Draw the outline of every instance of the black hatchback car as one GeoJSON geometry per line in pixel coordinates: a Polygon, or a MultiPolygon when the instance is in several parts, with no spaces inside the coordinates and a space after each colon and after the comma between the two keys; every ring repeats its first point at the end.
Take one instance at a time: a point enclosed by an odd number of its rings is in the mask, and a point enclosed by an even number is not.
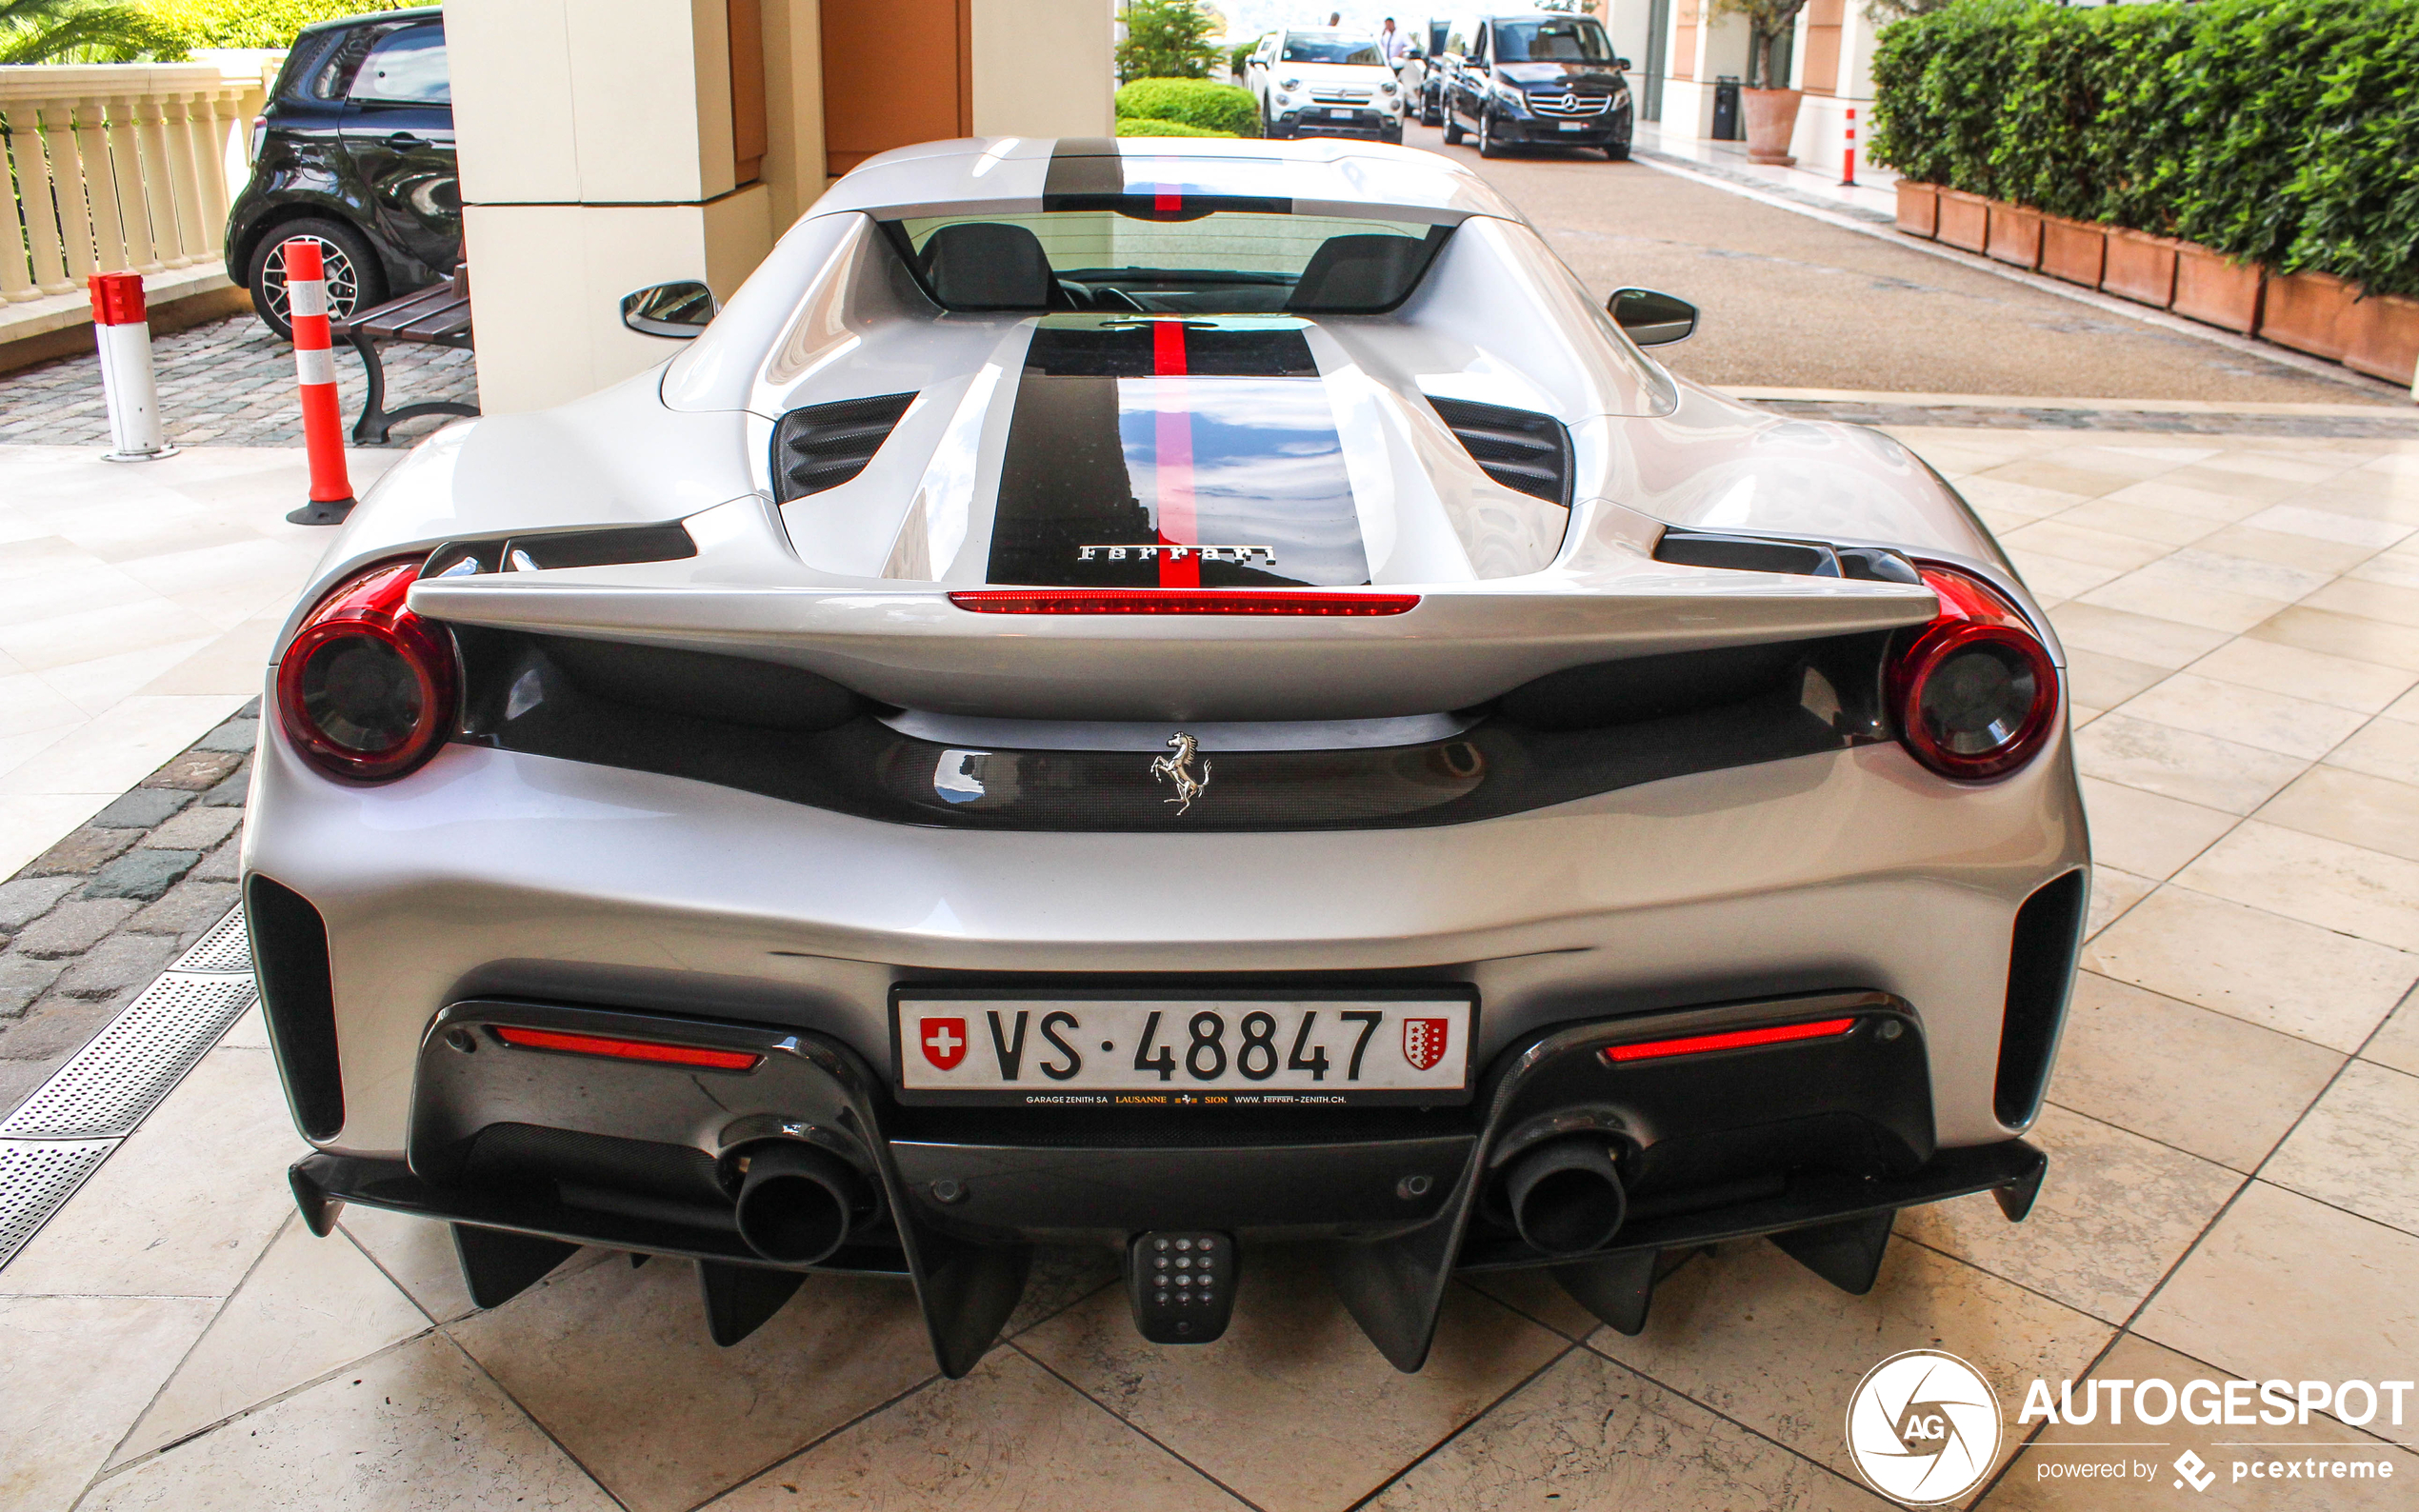
{"type": "Polygon", "coordinates": [[[438,7],[381,12],[314,24],[299,32],[253,133],[252,177],[230,209],[224,252],[231,279],[252,291],[259,315],[279,336],[289,336],[284,248],[306,236],[322,242],[331,314],[341,317],[447,277],[462,259],[462,220],[443,24],[438,7]]]}

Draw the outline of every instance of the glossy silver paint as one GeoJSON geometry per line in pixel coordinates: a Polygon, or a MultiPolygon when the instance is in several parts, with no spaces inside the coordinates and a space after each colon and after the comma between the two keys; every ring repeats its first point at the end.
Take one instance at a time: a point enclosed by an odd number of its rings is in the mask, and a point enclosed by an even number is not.
{"type": "MultiPolygon", "coordinates": [[[[1675,567],[1649,555],[1665,524],[1892,546],[1989,577],[2050,630],[1973,513],[1905,448],[1874,431],[1775,417],[1675,378],[1622,336],[1521,217],[1480,180],[1434,155],[1362,143],[1156,142],[1127,159],[1128,176],[1284,184],[1331,214],[1372,203],[1460,223],[1420,291],[1392,316],[1316,318],[1308,335],[1336,405],[1377,585],[1422,596],[1410,614],[1342,621],[1069,619],[964,614],[946,594],[978,583],[1007,404],[1033,316],[941,314],[886,267],[870,217],[975,204],[1037,209],[1051,142],[936,143],[879,157],[833,186],[697,340],[664,367],[570,406],[449,427],[382,479],[331,547],[304,607],[361,563],[500,531],[686,519],[701,548],[692,560],[424,581],[411,604],[432,618],[743,652],[827,671],[939,728],[997,729],[1046,721],[1107,749],[1158,752],[1182,720],[1209,757],[1331,721],[1435,721],[1545,672],[1616,656],[1919,624],[1934,611],[1928,588],[1675,567]],[[777,416],[806,403],[913,390],[920,395],[870,468],[841,487],[776,507],[766,460],[777,416]],[[1541,409],[1571,428],[1579,480],[1570,512],[1494,485],[1423,402],[1429,395],[1541,409]],[[927,554],[901,552],[913,517],[927,554]]],[[[884,825],[680,779],[453,745],[405,780],[371,788],[330,781],[301,762],[266,720],[244,863],[311,899],[330,925],[348,1122],[329,1149],[399,1155],[420,1037],[443,1005],[472,994],[520,994],[753,1018],[830,1031],[887,1071],[889,985],[919,970],[1122,971],[1429,969],[1480,990],[1480,1058],[1571,1016],[1849,986],[1895,993],[1922,1017],[1943,1145],[2004,1140],[1991,1097],[2012,916],[2030,891],[2089,859],[2067,738],[2007,780],[1961,786],[1885,744],[1655,783],[1512,817],[1429,828],[1279,834],[1006,834],[884,825]],[[1190,878],[1182,909],[1146,881],[1190,878]]]]}

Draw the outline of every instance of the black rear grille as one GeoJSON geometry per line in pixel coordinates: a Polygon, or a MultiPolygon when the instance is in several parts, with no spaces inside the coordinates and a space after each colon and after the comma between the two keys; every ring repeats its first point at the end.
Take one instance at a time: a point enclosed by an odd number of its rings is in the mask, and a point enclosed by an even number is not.
{"type": "Polygon", "coordinates": [[[1430,403],[1486,473],[1504,486],[1565,507],[1569,506],[1572,468],[1571,446],[1567,428],[1549,415],[1471,402],[1430,397],[1430,403]]]}
{"type": "Polygon", "coordinates": [[[774,436],[771,471],[777,499],[784,502],[824,491],[853,480],[869,464],[917,395],[905,393],[840,401],[793,410],[782,417],[774,436]]]}

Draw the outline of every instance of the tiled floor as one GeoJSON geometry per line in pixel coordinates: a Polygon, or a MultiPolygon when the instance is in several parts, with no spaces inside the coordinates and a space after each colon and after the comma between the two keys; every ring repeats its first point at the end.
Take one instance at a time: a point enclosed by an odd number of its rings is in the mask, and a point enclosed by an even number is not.
{"type": "MultiPolygon", "coordinates": [[[[2419,1314],[2419,444],[2012,431],[1906,432],[1999,527],[2069,640],[2099,860],[2092,940],[2041,1139],[2055,1162],[2032,1220],[2012,1228],[1981,1198],[1906,1215],[1875,1291],[1849,1299],[1759,1241],[1694,1259],[1666,1283],[1642,1337],[1608,1332],[1540,1277],[1458,1286],[1428,1371],[1399,1376],[1358,1336],[1307,1254],[1267,1250],[1249,1258],[1234,1331],[1198,1350],[1144,1345],[1126,1322],[1107,1254],[1053,1253],[1004,1343],[966,1381],[938,1382],[905,1291],[817,1277],[762,1331],[729,1352],[708,1343],[690,1269],[590,1252],[497,1310],[470,1307],[441,1229],[356,1208],[322,1242],[291,1218],[281,1167],[297,1151],[255,1017],[246,1019],[0,1278],[0,1504],[12,1508],[891,1507],[1829,1509],[1883,1505],[1851,1478],[1839,1427],[1849,1388],[1886,1354],[1937,1345],[1981,1365],[2012,1413],[2032,1378],[2406,1380],[2419,1314]]],[[[2042,1467],[2106,1458],[2110,1436],[2227,1465],[2251,1436],[2392,1462],[2392,1482],[2216,1482],[2211,1505],[2344,1509],[2409,1506],[2419,1428],[2380,1419],[2360,1429],[2319,1416],[2305,1426],[2014,1429],[1989,1507],[2087,1509],[2173,1502],[2168,1481],[2069,1482],[2042,1467]]]]}
{"type": "MultiPolygon", "coordinates": [[[[16,869],[260,691],[268,646],[333,531],[287,524],[282,516],[307,499],[305,455],[294,448],[198,448],[160,461],[119,465],[102,461],[98,446],[0,446],[0,877],[16,869]]],[[[355,490],[366,489],[399,453],[349,452],[355,490]]]]}

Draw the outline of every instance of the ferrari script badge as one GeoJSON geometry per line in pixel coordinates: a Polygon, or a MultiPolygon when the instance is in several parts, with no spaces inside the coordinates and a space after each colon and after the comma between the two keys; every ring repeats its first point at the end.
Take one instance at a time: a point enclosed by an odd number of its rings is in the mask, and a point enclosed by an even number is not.
{"type": "Polygon", "coordinates": [[[1154,782],[1172,782],[1176,795],[1162,802],[1178,804],[1180,817],[1189,810],[1191,803],[1205,792],[1210,779],[1210,763],[1199,761],[1197,773],[1198,741],[1190,734],[1179,732],[1170,737],[1167,743],[1172,754],[1153,759],[1150,769],[1154,782]]]}

